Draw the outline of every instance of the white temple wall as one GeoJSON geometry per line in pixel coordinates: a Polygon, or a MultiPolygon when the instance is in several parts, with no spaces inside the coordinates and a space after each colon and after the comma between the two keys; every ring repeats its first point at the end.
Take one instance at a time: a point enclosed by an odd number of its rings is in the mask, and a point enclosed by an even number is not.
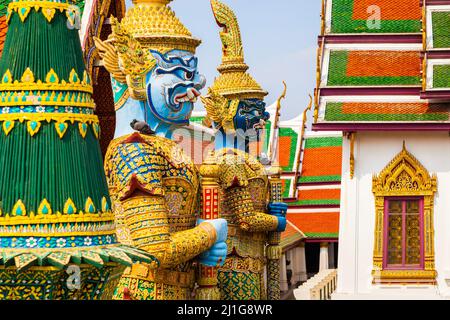
{"type": "Polygon", "coordinates": [[[439,298],[437,294],[450,297],[450,288],[447,284],[447,278],[450,285],[450,137],[448,133],[442,132],[359,132],[356,136],[354,152],[355,160],[355,174],[354,179],[350,180],[350,141],[344,137],[343,148],[343,165],[339,245],[338,286],[334,299],[345,298],[417,298],[439,298]],[[375,202],[372,190],[372,176],[381,172],[388,164],[402,149],[405,140],[407,149],[423,164],[430,174],[436,173],[438,180],[438,190],[436,194],[434,210],[435,246],[435,263],[438,274],[438,287],[411,285],[407,286],[395,285],[372,285],[372,277],[375,213],[375,202]]]}

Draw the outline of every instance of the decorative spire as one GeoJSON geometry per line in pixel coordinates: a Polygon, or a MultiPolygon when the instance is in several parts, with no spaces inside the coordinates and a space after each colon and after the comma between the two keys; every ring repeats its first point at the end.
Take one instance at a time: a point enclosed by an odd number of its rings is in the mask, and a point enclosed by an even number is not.
{"type": "Polygon", "coordinates": [[[217,0],[211,0],[212,9],[217,23],[223,30],[220,34],[223,47],[223,51],[222,64],[217,68],[221,75],[216,80],[211,90],[230,99],[238,98],[243,99],[257,98],[255,99],[263,99],[267,94],[255,80],[247,73],[248,67],[245,63],[241,35],[239,25],[236,16],[231,8],[217,0]]]}
{"type": "Polygon", "coordinates": [[[159,51],[167,51],[175,49],[184,50],[195,53],[196,48],[200,45],[201,41],[192,37],[190,32],[180,21],[168,5],[173,0],[133,0],[134,6],[128,10],[121,24],[133,37],[137,39],[144,48],[148,48],[155,49],[159,51]]]}

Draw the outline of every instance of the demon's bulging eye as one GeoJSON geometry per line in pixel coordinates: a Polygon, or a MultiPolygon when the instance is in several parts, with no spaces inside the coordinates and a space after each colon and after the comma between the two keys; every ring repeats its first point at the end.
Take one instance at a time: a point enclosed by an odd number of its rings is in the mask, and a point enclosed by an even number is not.
{"type": "Polygon", "coordinates": [[[195,72],[187,71],[185,73],[185,79],[187,80],[191,80],[193,79],[195,74],[193,73],[195,72]]]}

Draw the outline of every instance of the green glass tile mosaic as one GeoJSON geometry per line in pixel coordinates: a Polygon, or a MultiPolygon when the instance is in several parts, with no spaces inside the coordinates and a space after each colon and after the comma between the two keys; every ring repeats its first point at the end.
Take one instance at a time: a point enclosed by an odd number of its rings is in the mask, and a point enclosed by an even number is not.
{"type": "Polygon", "coordinates": [[[435,65],[433,68],[433,88],[450,88],[450,65],[435,65]]]}
{"type": "Polygon", "coordinates": [[[306,139],[305,148],[306,149],[318,148],[325,147],[338,147],[342,146],[343,141],[343,137],[320,137],[318,138],[310,138],[306,139]]]}
{"type": "Polygon", "coordinates": [[[432,15],[433,37],[433,48],[450,48],[450,12],[448,11],[446,12],[433,12],[432,15]]]}

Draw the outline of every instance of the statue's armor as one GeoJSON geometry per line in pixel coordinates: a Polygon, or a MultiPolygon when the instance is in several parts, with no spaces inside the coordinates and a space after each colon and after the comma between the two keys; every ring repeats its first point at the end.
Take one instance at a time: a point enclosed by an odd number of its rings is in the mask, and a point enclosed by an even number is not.
{"type": "Polygon", "coordinates": [[[204,223],[195,228],[197,218],[199,202],[198,196],[199,182],[197,170],[193,163],[173,141],[161,137],[136,134],[115,139],[109,147],[106,158],[106,170],[109,188],[116,210],[116,220],[119,230],[119,240],[149,251],[160,258],[160,269],[150,269],[144,264],[137,264],[125,271],[116,293],[118,299],[123,298],[123,288],[127,287],[132,293],[135,299],[180,300],[190,299],[195,279],[193,258],[210,247],[214,242],[214,230],[208,230],[204,223]]]}
{"type": "Polygon", "coordinates": [[[277,227],[277,219],[273,216],[266,214],[268,199],[268,179],[264,168],[258,160],[242,151],[231,149],[224,149],[216,153],[216,160],[220,168],[219,176],[223,201],[221,211],[221,218],[227,219],[229,227],[227,244],[228,248],[228,254],[224,266],[219,269],[219,287],[221,291],[221,298],[225,300],[258,300],[266,298],[263,276],[266,258],[265,251],[268,231],[274,231],[277,227]]]}

